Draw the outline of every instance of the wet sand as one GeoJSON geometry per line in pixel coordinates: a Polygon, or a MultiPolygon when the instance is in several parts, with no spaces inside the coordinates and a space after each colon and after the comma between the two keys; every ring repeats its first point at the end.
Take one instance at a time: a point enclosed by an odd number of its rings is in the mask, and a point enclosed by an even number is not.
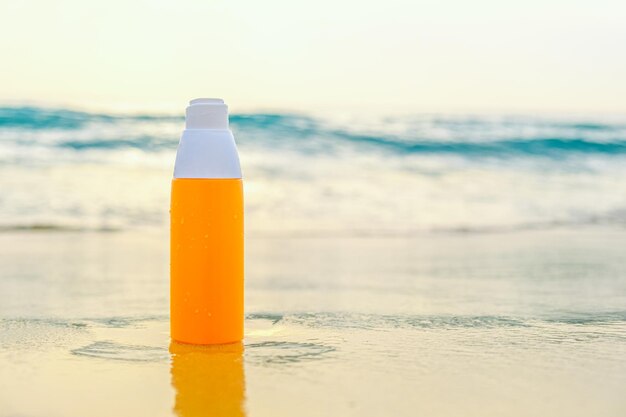
{"type": "Polygon", "coordinates": [[[246,277],[246,336],[243,344],[211,348],[198,348],[170,343],[168,332],[168,277],[167,236],[154,232],[13,232],[0,234],[0,416],[177,416],[222,415],[240,416],[335,415],[384,416],[512,415],[622,416],[626,411],[623,394],[626,378],[626,230],[580,229],[482,234],[436,234],[407,237],[327,237],[250,236],[247,240],[246,277]]]}

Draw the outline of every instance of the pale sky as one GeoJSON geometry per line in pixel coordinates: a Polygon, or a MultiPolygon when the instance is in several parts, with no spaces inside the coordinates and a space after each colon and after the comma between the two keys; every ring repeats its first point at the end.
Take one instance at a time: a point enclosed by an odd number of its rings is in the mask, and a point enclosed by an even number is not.
{"type": "Polygon", "coordinates": [[[204,96],[225,98],[233,110],[350,111],[418,112],[431,111],[502,111],[599,112],[626,113],[626,1],[529,0],[520,1],[461,0],[342,0],[149,0],[1,0],[0,5],[0,103],[39,103],[87,108],[179,109],[189,98],[204,96]]]}

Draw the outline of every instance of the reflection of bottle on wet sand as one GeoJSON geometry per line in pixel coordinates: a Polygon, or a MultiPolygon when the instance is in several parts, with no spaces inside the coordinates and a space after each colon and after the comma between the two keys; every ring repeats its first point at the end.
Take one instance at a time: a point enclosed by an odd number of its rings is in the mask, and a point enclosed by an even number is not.
{"type": "Polygon", "coordinates": [[[245,394],[245,378],[243,364],[243,345],[239,343],[225,345],[203,346],[181,344],[173,341],[170,345],[170,352],[172,356],[172,365],[171,370],[172,384],[176,392],[174,411],[180,417],[210,416],[241,417],[245,416],[244,404],[245,394]]]}

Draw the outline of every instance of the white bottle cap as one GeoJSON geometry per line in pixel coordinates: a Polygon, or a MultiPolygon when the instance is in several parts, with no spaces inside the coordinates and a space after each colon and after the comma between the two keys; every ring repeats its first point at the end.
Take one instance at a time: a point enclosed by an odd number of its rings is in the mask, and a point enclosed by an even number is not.
{"type": "Polygon", "coordinates": [[[228,107],[222,99],[214,98],[198,98],[190,101],[189,105],[186,109],[186,129],[228,129],[228,107]]]}
{"type": "Polygon", "coordinates": [[[228,126],[228,108],[222,99],[208,98],[198,98],[191,101],[186,110],[186,127],[181,137],[178,148],[174,170],[174,178],[209,178],[238,179],[242,177],[239,159],[233,135],[228,126]]]}

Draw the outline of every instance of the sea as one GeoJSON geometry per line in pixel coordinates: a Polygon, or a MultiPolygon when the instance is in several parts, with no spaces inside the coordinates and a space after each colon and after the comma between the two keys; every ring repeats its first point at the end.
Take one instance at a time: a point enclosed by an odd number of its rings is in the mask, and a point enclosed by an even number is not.
{"type": "MultiPolygon", "coordinates": [[[[373,236],[433,233],[474,233],[564,227],[605,226],[623,228],[626,222],[626,116],[422,114],[379,117],[350,116],[332,117],[307,115],[303,113],[248,113],[230,115],[230,125],[236,138],[244,174],[246,198],[246,230],[248,234],[271,235],[373,236]]],[[[170,185],[176,149],[184,123],[183,114],[121,113],[98,113],[46,107],[0,107],[0,230],[94,230],[167,229],[170,185]]]]}

